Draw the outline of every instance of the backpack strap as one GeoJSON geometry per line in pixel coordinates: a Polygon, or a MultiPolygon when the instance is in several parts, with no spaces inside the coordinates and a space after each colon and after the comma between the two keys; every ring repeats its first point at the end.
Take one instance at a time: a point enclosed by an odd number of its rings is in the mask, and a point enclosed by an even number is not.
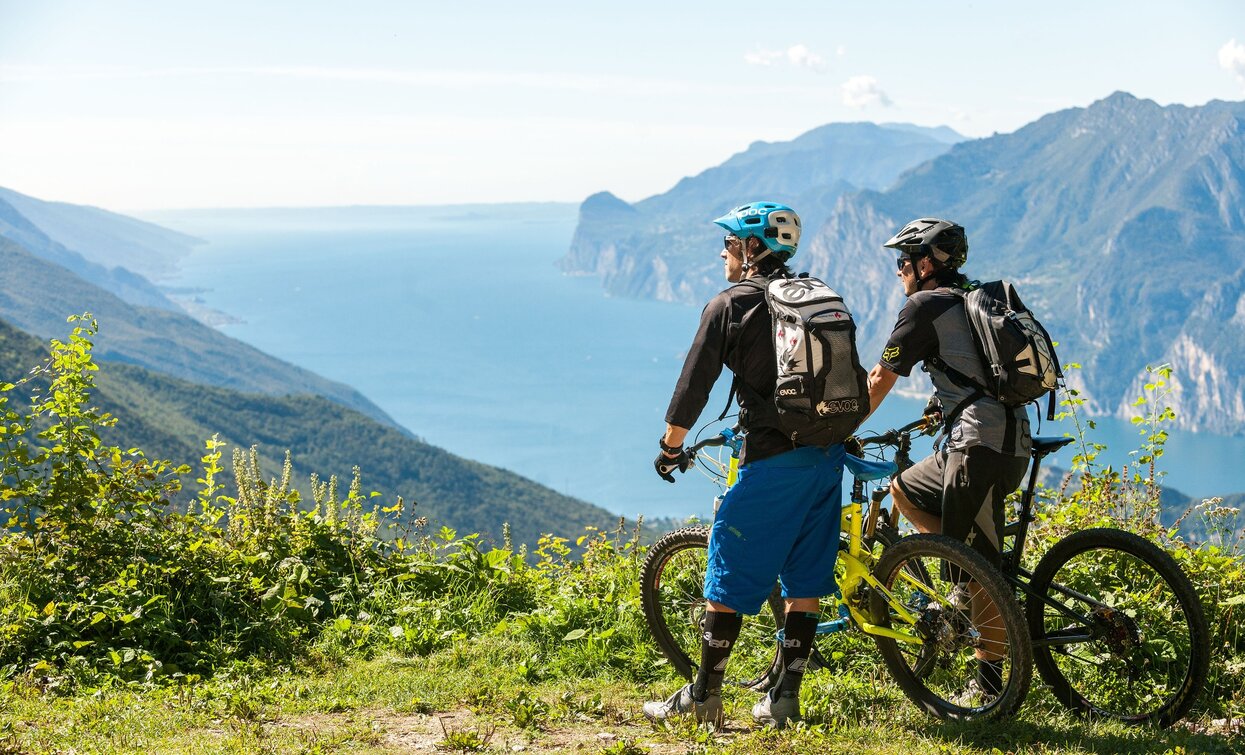
{"type": "MultiPolygon", "coordinates": [[[[718,418],[719,423],[727,417],[738,394],[739,377],[732,372],[732,380],[725,406],[718,418]]],[[[762,276],[754,276],[740,281],[737,285],[748,285],[758,289],[767,297],[769,278],[762,276]]],[[[740,334],[762,307],[756,307],[745,315],[740,323],[739,330],[740,334]]],[[[765,308],[768,309],[768,303],[765,308]]]]}
{"type": "MultiPolygon", "coordinates": [[[[925,359],[930,365],[943,372],[956,384],[971,391],[944,419],[944,433],[949,434],[951,428],[964,410],[981,399],[994,397],[985,385],[951,366],[938,355],[925,359]]],[[[969,282],[964,286],[947,286],[947,290],[959,297],[965,314],[965,323],[970,333],[970,339],[976,348],[983,371],[995,362],[990,360],[984,349],[981,338],[977,337],[970,319],[968,308],[967,297],[970,292],[981,287],[980,283],[974,280],[969,282]]],[[[1003,406],[1006,415],[1004,433],[1003,452],[1009,454],[1015,453],[1016,422],[1013,409],[999,402],[1003,406]]]]}

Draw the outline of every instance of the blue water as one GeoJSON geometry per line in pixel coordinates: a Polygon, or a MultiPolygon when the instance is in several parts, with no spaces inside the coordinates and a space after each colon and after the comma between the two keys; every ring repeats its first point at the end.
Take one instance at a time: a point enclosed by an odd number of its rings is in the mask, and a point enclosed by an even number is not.
{"type": "MultiPolygon", "coordinates": [[[[596,279],[562,275],[554,265],[569,246],[577,215],[572,204],[441,208],[348,208],[329,210],[151,212],[146,218],[209,241],[182,263],[181,277],[166,284],[202,288],[205,304],[242,320],[222,330],[271,354],[353,386],[419,437],[460,455],[510,469],[543,484],[625,515],[668,516],[706,515],[717,490],[702,477],[687,475],[674,486],[657,479],[651,468],[669,396],[699,318],[699,306],[607,298],[596,279]]],[[[1245,491],[1239,460],[1245,457],[1245,439],[1172,432],[1164,465],[1171,485],[1195,496],[1245,491]]],[[[1137,444],[1136,428],[1119,420],[1100,420],[1094,438],[1111,446],[1110,460],[1119,465],[1137,444]]],[[[897,425],[917,415],[924,401],[892,396],[868,425],[875,430],[897,425]]],[[[724,377],[701,420],[718,416],[728,382],[724,377]]],[[[1043,434],[1062,434],[1064,428],[1046,423],[1043,434]]]]}

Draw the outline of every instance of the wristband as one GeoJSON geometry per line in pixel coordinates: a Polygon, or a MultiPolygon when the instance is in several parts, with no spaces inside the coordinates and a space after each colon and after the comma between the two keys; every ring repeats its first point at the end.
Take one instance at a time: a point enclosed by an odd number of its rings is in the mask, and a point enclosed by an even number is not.
{"type": "Polygon", "coordinates": [[[659,446],[662,451],[669,454],[676,454],[682,451],[682,446],[668,446],[664,441],[664,435],[659,438],[659,446]]]}

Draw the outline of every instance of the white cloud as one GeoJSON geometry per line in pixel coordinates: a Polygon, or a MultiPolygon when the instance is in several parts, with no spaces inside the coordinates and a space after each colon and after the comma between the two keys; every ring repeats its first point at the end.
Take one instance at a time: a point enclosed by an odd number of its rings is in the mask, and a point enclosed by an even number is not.
{"type": "Polygon", "coordinates": [[[803,44],[798,44],[789,48],[786,52],[787,57],[790,63],[798,67],[802,67],[819,72],[825,70],[825,60],[819,55],[813,52],[803,44]]]}
{"type": "Polygon", "coordinates": [[[847,55],[847,50],[845,46],[839,45],[836,50],[836,55],[839,57],[843,57],[847,55]]]}
{"type": "Polygon", "coordinates": [[[744,61],[752,65],[771,66],[777,61],[781,59],[785,54],[781,51],[773,51],[759,50],[761,51],[751,52],[744,55],[744,61]]]}
{"type": "Polygon", "coordinates": [[[758,50],[744,54],[744,61],[752,65],[772,66],[781,61],[785,58],[790,65],[809,69],[818,72],[826,71],[826,61],[822,56],[809,49],[806,45],[796,44],[784,50],[758,50]]]}
{"type": "Polygon", "coordinates": [[[1223,45],[1218,52],[1218,59],[1221,67],[1235,74],[1240,84],[1245,85],[1245,45],[1238,43],[1234,38],[1223,45]]]}
{"type": "Polygon", "coordinates": [[[849,107],[856,108],[861,108],[873,105],[879,105],[885,107],[892,105],[892,101],[886,93],[881,90],[875,77],[863,75],[853,77],[843,84],[841,88],[843,103],[849,107]]]}

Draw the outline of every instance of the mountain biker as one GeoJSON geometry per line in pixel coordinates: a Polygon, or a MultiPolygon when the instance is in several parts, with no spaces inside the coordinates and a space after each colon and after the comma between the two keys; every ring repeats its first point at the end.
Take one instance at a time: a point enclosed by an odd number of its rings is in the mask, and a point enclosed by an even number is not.
{"type": "Polygon", "coordinates": [[[780,728],[799,716],[798,693],[819,620],[819,599],[835,590],[833,571],[840,527],[841,480],[844,451],[841,444],[823,447],[797,445],[778,428],[774,394],[777,377],[775,350],[763,280],[790,273],[785,264],[795,254],[800,235],[800,219],[790,207],[772,202],[751,202],[713,221],[727,231],[721,253],[726,279],[733,284],[707,303],[666,414],[667,426],[654,465],[661,478],[674,483],[673,470],[686,471],[690,463],[682,443],[704,407],[724,365],[732,371],[740,408],[740,423],[746,432],[737,484],[728,490],[711,527],[704,590],[706,605],[699,670],[695,680],[664,701],[645,703],[644,714],[654,721],[685,713],[720,725],[723,713],[720,691],[728,657],[741,629],[741,613],[757,614],[780,577],[786,605],[785,636],[781,656],[783,669],[778,684],[751,710],[756,721],[780,728]]]}
{"type": "MultiPolygon", "coordinates": [[[[933,454],[896,476],[890,487],[896,508],[921,532],[941,533],[964,542],[1000,567],[1005,495],[1016,489],[1027,469],[1031,443],[1028,418],[1024,407],[1010,408],[949,376],[947,369],[984,383],[984,367],[967,320],[962,298],[950,289],[971,286],[960,270],[967,260],[968,246],[965,229],[952,221],[921,217],[905,225],[883,246],[898,250],[897,273],[907,299],[876,367],[869,374],[869,403],[875,412],[900,376],[908,376],[918,361],[929,374],[935,390],[926,414],[946,412],[943,439],[933,454]]],[[[996,696],[1001,686],[1001,653],[979,648],[976,693],[996,696]]],[[[984,639],[1002,641],[1002,633],[989,631],[993,606],[974,603],[972,612],[984,639]]]]}

